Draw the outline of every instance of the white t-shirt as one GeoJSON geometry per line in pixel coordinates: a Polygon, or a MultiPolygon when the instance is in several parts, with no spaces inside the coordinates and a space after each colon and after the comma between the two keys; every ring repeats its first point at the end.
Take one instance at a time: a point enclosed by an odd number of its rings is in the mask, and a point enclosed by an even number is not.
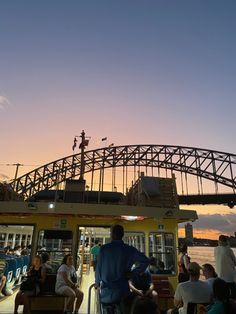
{"type": "Polygon", "coordinates": [[[236,259],[232,249],[228,246],[219,246],[217,247],[216,247],[214,252],[215,256],[216,266],[216,271],[218,275],[218,277],[226,281],[227,282],[235,282],[236,273],[235,269],[236,263],[236,259]]]}
{"type": "Polygon", "coordinates": [[[210,277],[212,278],[208,278],[206,281],[209,285],[211,288],[213,293],[213,284],[215,280],[217,277],[216,278],[214,277],[210,277]]]}
{"type": "Polygon", "coordinates": [[[179,308],[179,313],[182,314],[187,314],[187,308],[188,302],[199,303],[210,303],[211,299],[212,292],[211,288],[207,282],[201,281],[186,281],[188,282],[179,283],[176,289],[175,295],[174,297],[175,299],[183,302],[183,307],[179,308]]]}
{"type": "Polygon", "coordinates": [[[65,273],[67,274],[67,278],[70,279],[72,274],[76,271],[75,270],[74,266],[70,266],[70,267],[65,264],[62,264],[59,268],[57,272],[57,275],[55,289],[56,290],[63,286],[68,286],[68,285],[65,281],[63,277],[63,273],[65,273]]]}

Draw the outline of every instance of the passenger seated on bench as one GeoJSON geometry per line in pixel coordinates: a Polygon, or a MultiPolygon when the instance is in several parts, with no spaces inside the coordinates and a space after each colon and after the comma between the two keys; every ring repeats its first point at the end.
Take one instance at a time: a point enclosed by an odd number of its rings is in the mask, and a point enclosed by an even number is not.
{"type": "Polygon", "coordinates": [[[6,246],[5,248],[4,246],[4,252],[6,255],[10,254],[10,246],[6,246]]]}
{"type": "Polygon", "coordinates": [[[185,282],[179,283],[177,286],[174,297],[174,304],[178,309],[168,311],[167,314],[174,313],[187,314],[187,307],[189,302],[194,303],[210,303],[212,298],[212,292],[211,288],[207,282],[201,281],[199,280],[200,276],[200,267],[198,263],[193,262],[188,265],[188,272],[191,280],[185,282]]]}
{"type": "Polygon", "coordinates": [[[9,255],[14,255],[14,249],[10,248],[8,254],[9,255]]]}
{"type": "Polygon", "coordinates": [[[21,256],[21,247],[22,246],[19,245],[15,246],[14,251],[14,255],[17,256],[21,256]]]}
{"type": "Polygon", "coordinates": [[[148,269],[151,274],[156,274],[158,270],[157,263],[157,262],[156,258],[152,256],[151,258],[150,256],[150,262],[148,268],[148,269]]]}
{"type": "Polygon", "coordinates": [[[207,263],[202,265],[202,272],[204,277],[205,277],[206,281],[210,286],[212,289],[213,285],[213,284],[216,278],[217,278],[217,273],[216,275],[215,268],[210,264],[207,263]]]}
{"type": "Polygon", "coordinates": [[[18,309],[19,305],[24,305],[24,314],[30,314],[29,302],[29,298],[27,297],[31,296],[38,295],[40,291],[40,285],[44,283],[46,278],[46,274],[42,267],[41,259],[39,255],[38,255],[33,258],[32,265],[29,270],[27,274],[28,279],[26,280],[27,284],[23,285],[23,281],[20,288],[20,290],[17,294],[15,300],[15,307],[14,314],[18,313],[18,309]]]}
{"type": "Polygon", "coordinates": [[[224,280],[218,278],[214,280],[213,285],[213,294],[215,302],[207,307],[207,313],[210,314],[235,314],[236,312],[236,304],[232,302],[229,300],[230,292],[229,288],[227,284],[224,280]]]}
{"type": "Polygon", "coordinates": [[[146,271],[140,274],[136,274],[129,282],[129,285],[132,293],[138,296],[150,298],[151,299],[158,305],[158,295],[156,291],[154,289],[154,284],[153,286],[151,275],[149,271],[147,269],[146,271]]]}
{"type": "Polygon", "coordinates": [[[2,269],[0,272],[0,298],[1,298],[5,296],[2,292],[6,284],[6,275],[5,277],[2,269]]]}
{"type": "Polygon", "coordinates": [[[75,313],[77,314],[81,304],[83,300],[83,293],[79,290],[78,285],[78,284],[73,282],[71,278],[75,272],[75,269],[73,265],[73,258],[71,254],[68,254],[64,256],[62,263],[57,272],[55,291],[58,295],[60,295],[68,297],[67,299],[66,306],[66,313],[72,313],[74,309],[74,303],[76,299],[74,314],[75,313]]]}
{"type": "Polygon", "coordinates": [[[30,254],[29,253],[29,252],[26,246],[24,245],[22,245],[21,248],[21,255],[25,256],[30,254]]]}
{"type": "Polygon", "coordinates": [[[42,261],[42,266],[46,273],[46,274],[50,274],[54,273],[53,268],[50,262],[50,256],[47,252],[43,252],[41,255],[42,261]]]}

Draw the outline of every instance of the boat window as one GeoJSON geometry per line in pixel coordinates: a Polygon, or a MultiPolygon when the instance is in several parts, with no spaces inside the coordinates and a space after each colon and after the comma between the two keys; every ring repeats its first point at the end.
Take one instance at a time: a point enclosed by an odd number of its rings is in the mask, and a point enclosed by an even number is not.
{"type": "Polygon", "coordinates": [[[152,258],[151,261],[151,270],[153,273],[162,274],[174,274],[176,270],[175,260],[174,239],[174,235],[171,233],[163,233],[165,232],[159,233],[154,233],[154,232],[149,234],[149,257],[152,258]]]}
{"type": "Polygon", "coordinates": [[[135,232],[126,232],[124,233],[124,237],[123,239],[126,244],[133,246],[141,252],[145,253],[145,234],[142,232],[137,232],[133,231],[135,232]]]}
{"type": "Polygon", "coordinates": [[[48,264],[52,266],[52,272],[56,271],[57,269],[60,265],[64,256],[67,254],[71,254],[72,252],[72,241],[73,235],[72,231],[68,230],[41,230],[39,233],[38,238],[38,242],[37,253],[42,256],[43,262],[47,262],[48,264]]]}
{"type": "Polygon", "coordinates": [[[27,225],[9,225],[3,224],[5,225],[0,225],[0,252],[15,255],[29,255],[31,252],[31,246],[33,231],[33,226],[27,225]]]}

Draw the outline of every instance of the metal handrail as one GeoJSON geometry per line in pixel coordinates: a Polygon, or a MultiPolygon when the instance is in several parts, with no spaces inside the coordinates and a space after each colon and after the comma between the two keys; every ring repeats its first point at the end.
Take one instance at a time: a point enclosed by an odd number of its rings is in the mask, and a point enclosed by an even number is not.
{"type": "Polygon", "coordinates": [[[95,314],[99,314],[103,313],[101,311],[100,294],[100,289],[98,288],[97,287],[95,283],[93,284],[89,287],[88,294],[88,301],[87,314],[91,314],[91,296],[92,290],[94,287],[95,291],[95,296],[96,310],[95,314]]]}

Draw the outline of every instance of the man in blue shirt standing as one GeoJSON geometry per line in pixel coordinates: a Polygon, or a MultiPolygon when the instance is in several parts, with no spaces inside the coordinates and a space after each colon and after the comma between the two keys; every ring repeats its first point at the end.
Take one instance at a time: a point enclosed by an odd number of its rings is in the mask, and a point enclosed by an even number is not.
{"type": "Polygon", "coordinates": [[[120,313],[119,306],[121,300],[130,294],[129,283],[129,279],[138,274],[145,271],[149,264],[149,259],[135,248],[126,244],[122,240],[125,231],[121,225],[115,225],[111,227],[111,243],[105,245],[101,247],[98,259],[96,271],[96,284],[101,290],[101,302],[103,305],[104,313],[113,313],[117,314],[120,313]],[[138,265],[130,271],[134,264],[138,265]]]}

